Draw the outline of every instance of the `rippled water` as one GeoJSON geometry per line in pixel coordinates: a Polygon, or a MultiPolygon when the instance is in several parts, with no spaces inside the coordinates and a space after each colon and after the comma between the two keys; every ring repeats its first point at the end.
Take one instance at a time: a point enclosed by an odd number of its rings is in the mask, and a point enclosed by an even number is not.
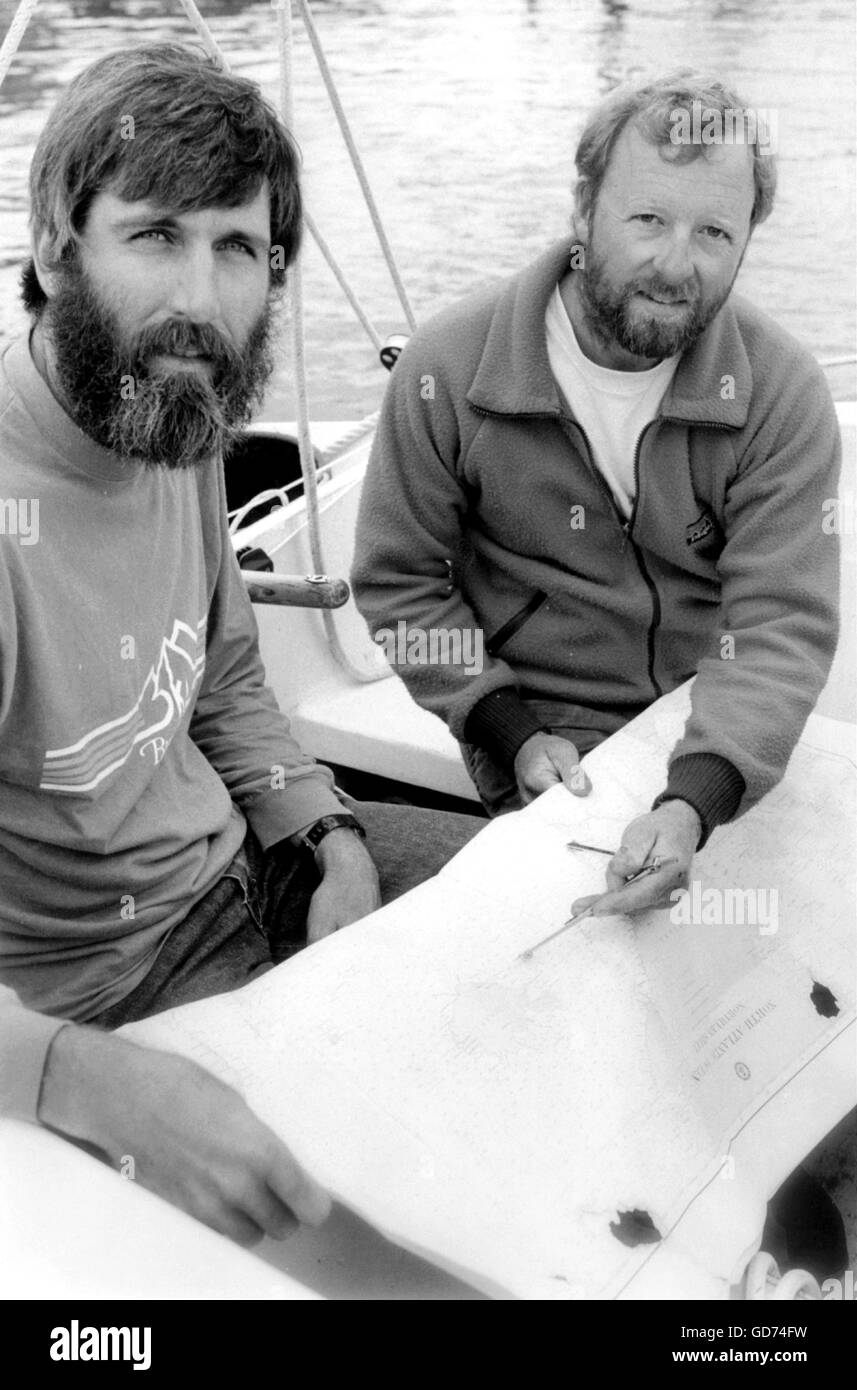
{"type": "MultiPolygon", "coordinates": [[[[743,293],[776,316],[821,357],[853,352],[855,327],[854,86],[855,22],[853,0],[684,0],[431,0],[314,0],[313,11],[419,320],[484,281],[513,272],[567,228],[575,140],[589,106],[615,81],[635,71],[691,64],[725,74],[749,101],[778,113],[781,190],[773,216],[754,236],[738,282],[743,293]]],[[[25,320],[17,303],[16,276],[26,245],[25,184],[31,149],[51,103],[66,82],[94,55],[138,41],[192,35],[178,4],[152,0],[43,0],[0,96],[0,143],[4,148],[0,214],[0,338],[18,330],[25,320]]],[[[404,324],[306,38],[298,21],[295,60],[296,132],[304,153],[308,204],[383,337],[404,324]]],[[[387,374],[312,244],[305,253],[311,412],[318,418],[352,419],[377,405],[387,374]]],[[[258,81],[272,98],[277,90],[275,19],[269,3],[198,0],[233,67],[258,81]]],[[[271,387],[265,414],[270,418],[294,413],[286,364],[271,387]]],[[[0,28],[5,32],[16,4],[0,0],[0,28]]]]}

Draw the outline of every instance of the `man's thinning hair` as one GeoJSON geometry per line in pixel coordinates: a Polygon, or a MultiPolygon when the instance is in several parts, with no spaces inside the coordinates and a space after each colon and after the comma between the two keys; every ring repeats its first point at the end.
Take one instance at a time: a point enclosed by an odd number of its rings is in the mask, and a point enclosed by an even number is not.
{"type": "Polygon", "coordinates": [[[687,163],[707,153],[708,144],[675,141],[676,113],[682,111],[691,122],[695,102],[703,113],[717,112],[726,121],[729,112],[732,125],[743,132],[753,160],[754,199],[750,222],[751,229],[765,220],[771,212],[776,186],[776,162],[768,141],[769,132],[759,113],[720,80],[685,68],[664,77],[618,87],[609,93],[590,115],[577,147],[575,161],[585,209],[591,215],[616,141],[629,122],[670,162],[687,163]]]}
{"type": "MultiPolygon", "coordinates": [[[[77,76],[54,107],[37,144],[30,172],[31,225],[37,239],[47,231],[51,246],[48,268],[55,269],[74,260],[93,197],[106,188],[128,202],[148,200],[179,213],[215,206],[234,207],[252,201],[266,179],[270,190],[272,247],[282,247],[282,257],[271,257],[270,284],[280,288],[300,245],[302,207],[298,176],[299,154],[288,132],[253,82],[224,72],[213,60],[192,47],[173,44],[151,44],[104,56],[77,76]]],[[[30,260],[22,273],[22,295],[26,308],[38,317],[47,301],[30,260]]]]}

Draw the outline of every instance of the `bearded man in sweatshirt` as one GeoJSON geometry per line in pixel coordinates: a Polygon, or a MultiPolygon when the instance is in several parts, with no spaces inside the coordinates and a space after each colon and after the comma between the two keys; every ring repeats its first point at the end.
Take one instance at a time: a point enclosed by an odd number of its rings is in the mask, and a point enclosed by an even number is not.
{"type": "Polygon", "coordinates": [[[0,364],[0,493],[16,501],[23,523],[0,539],[0,1112],[36,1120],[119,1161],[133,1154],[138,1180],[243,1244],[325,1216],[329,1200],[233,1090],[179,1057],[134,1046],[111,1035],[114,1027],[188,1000],[237,987],[294,950],[351,923],[431,874],[480,827],[475,818],[363,804],[356,815],[337,798],[330,773],[300,752],[264,680],[255,624],[228,533],[222,456],[237,439],[271,372],[271,312],[299,243],[301,207],[295,146],[256,88],[184,47],[155,45],[106,56],[84,71],[61,98],[40,139],[31,171],[33,254],[22,281],[33,332],[7,349],[0,364]]]}

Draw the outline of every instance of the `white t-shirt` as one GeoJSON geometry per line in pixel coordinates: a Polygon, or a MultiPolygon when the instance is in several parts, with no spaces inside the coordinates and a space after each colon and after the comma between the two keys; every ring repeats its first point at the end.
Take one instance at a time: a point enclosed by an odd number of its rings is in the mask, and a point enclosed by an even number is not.
{"type": "Polygon", "coordinates": [[[607,369],[590,360],[582,351],[557,286],[548,304],[545,321],[549,362],[554,376],[565,401],[587,436],[595,462],[608,485],[619,509],[626,519],[631,515],[636,492],[634,470],[636,444],[646,424],[654,419],[677,366],[680,354],[667,358],[651,369],[638,372],[607,369]]]}

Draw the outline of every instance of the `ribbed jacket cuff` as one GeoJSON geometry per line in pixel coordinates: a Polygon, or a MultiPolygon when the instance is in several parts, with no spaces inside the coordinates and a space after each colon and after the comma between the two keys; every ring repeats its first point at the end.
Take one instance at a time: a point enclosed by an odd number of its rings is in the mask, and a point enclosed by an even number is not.
{"type": "Polygon", "coordinates": [[[483,749],[502,766],[511,767],[517,753],[525,741],[535,733],[546,731],[545,727],[526,706],[513,686],[505,686],[491,692],[480,700],[468,714],[464,727],[464,740],[483,749]]]}
{"type": "Polygon", "coordinates": [[[668,799],[682,799],[689,803],[699,814],[702,824],[702,833],[696,849],[702,849],[715,827],[731,820],[737,810],[745,790],[744,778],[731,762],[717,754],[695,753],[676,758],[669,768],[667,789],[651,804],[653,810],[668,799]]]}

